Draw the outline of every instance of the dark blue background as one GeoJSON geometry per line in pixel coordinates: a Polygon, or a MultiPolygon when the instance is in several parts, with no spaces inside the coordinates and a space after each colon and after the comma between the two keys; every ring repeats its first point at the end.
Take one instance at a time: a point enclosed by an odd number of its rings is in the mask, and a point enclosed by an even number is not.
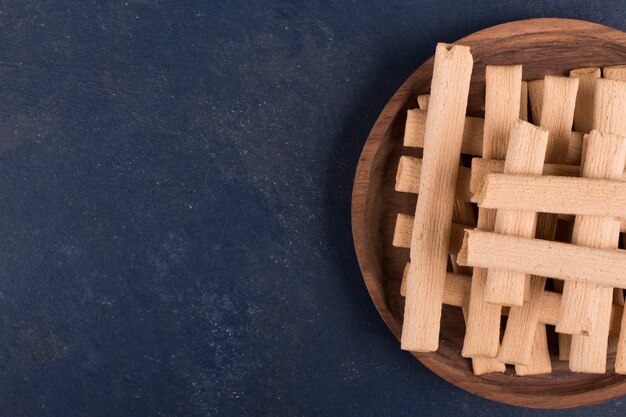
{"type": "Polygon", "coordinates": [[[0,416],[333,416],[612,415],[623,415],[626,409],[621,400],[583,410],[546,412],[504,406],[472,396],[442,381],[402,350],[377,314],[363,285],[354,254],[350,226],[350,196],[354,171],[364,140],[382,107],[411,72],[433,53],[436,41],[452,41],[490,25],[530,17],[574,17],[626,29],[625,5],[620,1],[492,1],[475,4],[465,1],[184,1],[46,1],[2,1],[0,8],[0,416]]]}

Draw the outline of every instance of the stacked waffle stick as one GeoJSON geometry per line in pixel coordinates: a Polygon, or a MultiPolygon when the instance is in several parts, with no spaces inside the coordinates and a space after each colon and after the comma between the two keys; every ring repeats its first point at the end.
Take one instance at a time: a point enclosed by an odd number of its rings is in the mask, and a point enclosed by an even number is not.
{"type": "Polygon", "coordinates": [[[547,76],[542,80],[522,82],[522,66],[488,66],[486,72],[485,120],[465,116],[473,60],[468,47],[438,44],[430,95],[418,95],[418,108],[408,111],[403,145],[423,148],[423,158],[401,157],[396,178],[396,191],[419,194],[415,216],[398,214],[393,245],[410,249],[410,260],[403,277],[401,293],[406,296],[402,349],[428,353],[438,349],[441,303],[462,307],[467,326],[462,355],[471,358],[475,374],[504,371],[506,363],[514,364],[519,376],[551,372],[545,324],[555,325],[559,336],[559,355],[576,372],[605,373],[607,351],[617,351],[615,372],[626,373],[626,332],[621,332],[624,300],[622,289],[626,287],[626,252],[617,249],[620,231],[626,231],[626,186],[624,168],[626,154],[626,66],[604,68],[604,79],[599,68],[574,69],[568,77],[547,76]],[[570,225],[572,243],[554,242],[557,225],[570,225]],[[460,153],[474,155],[471,169],[459,166],[460,153]],[[546,277],[553,278],[556,291],[546,291],[546,277]],[[509,315],[501,340],[500,315],[509,315]],[[529,96],[531,113],[536,126],[526,122],[529,96]],[[471,202],[479,204],[477,224],[471,202]],[[454,272],[446,271],[450,256],[454,272]]]}

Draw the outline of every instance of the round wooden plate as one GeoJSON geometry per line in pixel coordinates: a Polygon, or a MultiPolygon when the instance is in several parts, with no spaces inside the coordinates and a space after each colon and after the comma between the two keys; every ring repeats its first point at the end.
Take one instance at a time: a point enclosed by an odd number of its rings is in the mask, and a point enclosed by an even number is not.
{"type": "MultiPolygon", "coordinates": [[[[402,142],[406,111],[416,106],[416,95],[429,92],[433,61],[432,57],[415,71],[400,88],[385,107],[373,127],[362,152],[357,169],[352,198],[352,224],[356,251],[363,276],[372,299],[385,322],[399,340],[401,334],[404,300],[399,291],[403,268],[409,259],[409,250],[391,246],[397,213],[414,214],[416,196],[394,191],[395,176],[400,155],[418,155],[418,150],[403,147],[402,142]]],[[[456,43],[471,46],[474,59],[474,66],[468,104],[468,115],[483,117],[485,65],[523,64],[524,80],[540,79],[546,74],[567,75],[569,70],[584,67],[601,67],[626,63],[626,34],[616,29],[584,21],[563,19],[531,19],[499,25],[477,32],[462,39],[456,43]]],[[[510,370],[505,374],[472,375],[470,361],[460,355],[465,330],[460,309],[444,305],[441,328],[441,341],[438,352],[415,355],[424,365],[449,382],[465,390],[488,399],[519,406],[542,408],[566,408],[598,403],[626,394],[626,376],[613,374],[613,359],[609,358],[606,375],[578,374],[570,372],[566,362],[559,362],[553,345],[553,374],[527,377],[514,376],[510,370]]]]}

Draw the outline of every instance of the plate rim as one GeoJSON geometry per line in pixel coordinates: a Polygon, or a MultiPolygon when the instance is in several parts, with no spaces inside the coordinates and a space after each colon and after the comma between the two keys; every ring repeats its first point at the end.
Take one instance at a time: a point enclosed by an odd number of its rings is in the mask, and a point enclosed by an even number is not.
{"type": "MultiPolygon", "coordinates": [[[[432,67],[434,58],[431,56],[408,77],[385,106],[377,118],[367,138],[360,155],[356,170],[352,192],[351,214],[352,234],[358,262],[368,292],[377,310],[387,326],[397,338],[401,332],[401,326],[391,312],[385,299],[385,293],[375,274],[376,267],[371,260],[375,256],[371,241],[368,237],[367,211],[370,181],[374,160],[379,151],[383,139],[388,132],[397,114],[413,92],[413,86],[419,73],[432,67]]],[[[552,396],[541,397],[541,402],[535,396],[518,392],[514,393],[494,392],[488,389],[480,389],[483,385],[487,388],[495,386],[479,376],[468,379],[464,372],[448,365],[435,353],[412,353],[419,361],[440,377],[452,384],[468,392],[486,399],[510,405],[533,408],[570,408],[601,403],[622,396],[626,394],[626,380],[594,390],[562,395],[556,399],[552,396]]],[[[608,26],[579,19],[551,18],[532,18],[503,23],[480,30],[458,40],[452,43],[472,46],[500,38],[503,32],[510,36],[578,30],[589,32],[602,32],[603,37],[622,44],[626,46],[626,33],[608,26]]]]}

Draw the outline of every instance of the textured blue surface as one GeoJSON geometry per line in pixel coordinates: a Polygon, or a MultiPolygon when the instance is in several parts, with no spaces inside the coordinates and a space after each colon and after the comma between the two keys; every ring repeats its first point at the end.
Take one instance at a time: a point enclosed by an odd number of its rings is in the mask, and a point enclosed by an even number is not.
{"type": "Polygon", "coordinates": [[[465,393],[440,379],[402,350],[373,308],[360,276],[352,246],[349,211],[352,179],[362,145],[379,111],[404,80],[431,54],[437,41],[452,41],[480,29],[511,20],[547,16],[581,18],[626,29],[625,6],[622,1],[492,1],[473,4],[463,1],[228,1],[104,1],[44,2],[27,0],[0,3],[0,416],[325,416],[624,415],[626,407],[620,400],[587,409],[547,412],[503,406],[465,393]]]}

